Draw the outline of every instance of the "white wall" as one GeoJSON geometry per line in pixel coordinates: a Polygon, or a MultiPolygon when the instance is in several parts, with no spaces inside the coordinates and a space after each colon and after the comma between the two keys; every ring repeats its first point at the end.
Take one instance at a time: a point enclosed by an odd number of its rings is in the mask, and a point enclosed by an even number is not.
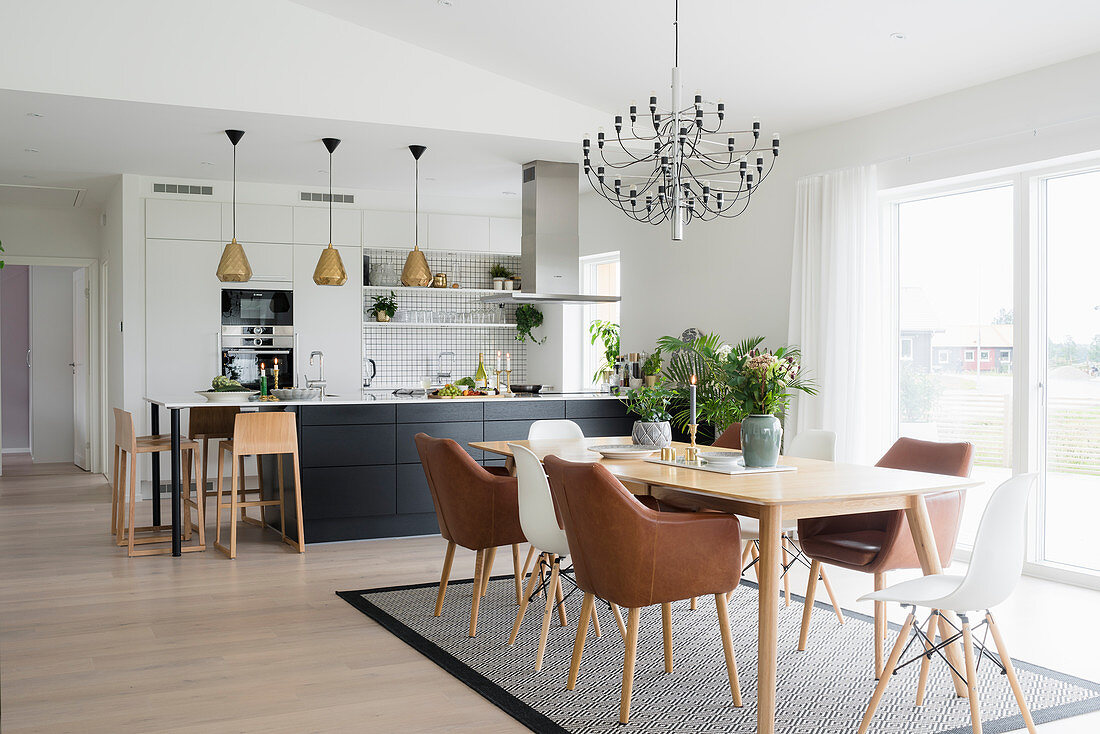
{"type": "Polygon", "coordinates": [[[619,249],[622,257],[622,341],[624,352],[648,348],[659,334],[677,334],[688,325],[721,332],[729,341],[760,333],[772,347],[786,343],[796,182],[800,177],[837,168],[878,163],[880,186],[893,187],[1100,150],[1100,97],[1093,93],[1100,70],[1100,55],[1093,55],[843,123],[785,138],[775,171],[756,194],[746,215],[733,220],[691,224],[682,243],[671,243],[668,228],[633,223],[596,194],[581,195],[581,254],[619,249]]]}
{"type": "Polygon", "coordinates": [[[50,266],[31,266],[30,271],[30,288],[31,310],[30,341],[32,353],[31,388],[32,432],[32,460],[37,463],[74,462],[74,437],[73,374],[70,364],[73,360],[73,268],[50,266]]]}
{"type": "Polygon", "coordinates": [[[84,208],[64,209],[0,206],[0,239],[3,243],[6,256],[10,257],[19,255],[45,257],[99,258],[100,242],[98,230],[98,210],[84,208]]]}
{"type": "Polygon", "coordinates": [[[5,452],[28,451],[30,446],[29,385],[29,372],[26,362],[26,353],[29,348],[29,269],[25,266],[9,265],[0,271],[0,352],[2,379],[0,383],[0,395],[2,399],[2,440],[0,444],[5,452]]]}

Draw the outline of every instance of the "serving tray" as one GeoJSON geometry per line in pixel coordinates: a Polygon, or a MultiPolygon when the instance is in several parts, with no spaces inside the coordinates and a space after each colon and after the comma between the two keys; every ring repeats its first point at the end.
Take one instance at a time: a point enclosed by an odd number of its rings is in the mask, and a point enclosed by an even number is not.
{"type": "Polygon", "coordinates": [[[515,398],[514,394],[495,394],[467,396],[463,395],[451,396],[443,396],[435,394],[431,394],[427,395],[427,399],[451,400],[474,399],[479,400],[501,398],[515,398]]]}
{"type": "Polygon", "coordinates": [[[647,458],[642,460],[651,463],[672,466],[679,468],[696,470],[733,476],[738,475],[790,472],[797,471],[797,467],[791,466],[779,465],[772,467],[757,467],[749,468],[736,464],[729,464],[722,466],[714,464],[698,463],[690,463],[681,458],[674,461],[667,461],[659,459],[647,458]]]}

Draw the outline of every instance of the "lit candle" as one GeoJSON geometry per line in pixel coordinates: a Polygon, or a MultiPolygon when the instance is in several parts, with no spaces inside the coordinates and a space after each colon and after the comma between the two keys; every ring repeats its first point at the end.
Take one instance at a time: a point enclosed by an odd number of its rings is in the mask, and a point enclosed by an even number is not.
{"type": "Polygon", "coordinates": [[[510,352],[506,354],[506,371],[510,372],[511,370],[511,356],[510,352]]]}
{"type": "Polygon", "coordinates": [[[690,392],[690,424],[694,425],[697,424],[696,397],[696,375],[693,374],[690,379],[690,384],[689,388],[690,392]]]}
{"type": "Polygon", "coordinates": [[[267,378],[266,374],[265,363],[261,362],[260,369],[260,389],[261,395],[267,395],[267,378]]]}
{"type": "Polygon", "coordinates": [[[501,359],[502,353],[499,349],[496,354],[496,370],[497,372],[501,371],[501,359]]]}
{"type": "Polygon", "coordinates": [[[279,369],[278,358],[274,358],[273,375],[273,379],[274,389],[279,389],[279,369]]]}

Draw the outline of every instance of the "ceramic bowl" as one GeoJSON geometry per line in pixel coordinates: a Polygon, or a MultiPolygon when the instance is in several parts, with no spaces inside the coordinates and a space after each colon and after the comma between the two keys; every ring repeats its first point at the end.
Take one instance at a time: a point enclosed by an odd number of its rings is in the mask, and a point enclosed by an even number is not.
{"type": "Polygon", "coordinates": [[[272,390],[272,394],[281,401],[290,401],[315,400],[320,399],[321,393],[320,388],[282,388],[272,390]]]}
{"type": "Polygon", "coordinates": [[[589,447],[588,450],[599,453],[605,458],[618,460],[631,459],[642,459],[648,457],[658,451],[660,447],[653,445],[632,445],[621,444],[617,445],[605,445],[589,447]]]}
{"type": "Polygon", "coordinates": [[[194,391],[199,395],[205,397],[208,402],[217,403],[245,403],[249,401],[251,397],[259,394],[259,391],[250,390],[240,391],[218,391],[209,390],[205,391],[194,391]]]}
{"type": "Polygon", "coordinates": [[[743,464],[743,457],[741,452],[731,451],[712,451],[708,452],[700,452],[700,457],[710,464],[714,464],[717,467],[731,467],[737,465],[743,464]]]}

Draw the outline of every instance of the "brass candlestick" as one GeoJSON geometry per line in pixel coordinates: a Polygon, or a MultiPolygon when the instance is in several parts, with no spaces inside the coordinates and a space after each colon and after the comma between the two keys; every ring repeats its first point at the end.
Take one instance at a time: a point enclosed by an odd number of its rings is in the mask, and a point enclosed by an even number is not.
{"type": "Polygon", "coordinates": [[[689,424],[688,426],[690,441],[690,445],[686,450],[686,461],[690,463],[699,463],[699,450],[696,443],[696,437],[698,425],[696,424],[689,424]]]}
{"type": "Polygon", "coordinates": [[[501,387],[501,375],[503,371],[499,369],[494,370],[496,385],[496,390],[498,394],[502,394],[501,387]]]}
{"type": "Polygon", "coordinates": [[[511,374],[512,370],[508,369],[504,371],[506,377],[504,394],[512,394],[510,387],[511,374]]]}

